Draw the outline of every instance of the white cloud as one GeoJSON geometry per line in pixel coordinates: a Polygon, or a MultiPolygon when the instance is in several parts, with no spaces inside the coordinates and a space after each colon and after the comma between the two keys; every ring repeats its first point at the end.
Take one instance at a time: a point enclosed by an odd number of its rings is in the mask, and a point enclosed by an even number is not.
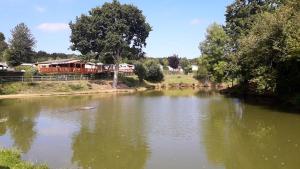
{"type": "Polygon", "coordinates": [[[197,25],[201,24],[202,21],[200,19],[196,18],[194,19],[189,23],[192,25],[197,25]]]}
{"type": "Polygon", "coordinates": [[[43,7],[39,6],[35,6],[35,10],[40,13],[43,13],[47,10],[43,7]]]}
{"type": "Polygon", "coordinates": [[[69,25],[65,23],[43,23],[39,25],[36,27],[40,30],[47,32],[55,32],[69,30],[69,25]]]}

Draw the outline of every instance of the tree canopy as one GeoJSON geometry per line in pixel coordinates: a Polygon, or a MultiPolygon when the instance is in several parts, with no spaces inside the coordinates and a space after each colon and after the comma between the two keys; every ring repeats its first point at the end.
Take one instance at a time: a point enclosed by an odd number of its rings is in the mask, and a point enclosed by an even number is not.
{"type": "Polygon", "coordinates": [[[16,66],[21,64],[22,63],[26,62],[28,63],[33,62],[34,58],[33,59],[34,54],[33,49],[35,45],[36,42],[30,30],[24,23],[20,23],[11,31],[12,37],[9,41],[9,46],[10,50],[8,56],[8,63],[11,65],[16,66]]]}
{"type": "MultiPolygon", "coordinates": [[[[223,77],[225,73],[220,74],[220,70],[215,69],[218,65],[219,69],[221,64],[218,62],[224,61],[225,59],[226,46],[229,41],[229,38],[221,25],[215,23],[211,25],[210,25],[208,29],[207,28],[207,33],[205,41],[201,42],[199,47],[201,51],[202,55],[201,59],[205,61],[207,69],[208,72],[212,75],[213,75],[211,80],[218,82],[221,82],[223,77]]],[[[222,64],[222,68],[224,68],[224,64],[222,64]]]]}
{"type": "Polygon", "coordinates": [[[168,57],[168,63],[171,68],[176,69],[177,69],[180,63],[178,55],[174,54],[173,56],[168,57]]]}
{"type": "Polygon", "coordinates": [[[146,18],[138,8],[132,5],[122,4],[116,0],[111,3],[105,2],[103,6],[94,8],[90,11],[88,15],[82,15],[76,18],[76,21],[70,23],[72,33],[71,36],[72,49],[80,51],[83,55],[87,55],[97,60],[102,57],[107,57],[112,59],[116,65],[116,70],[114,76],[114,82],[113,87],[117,88],[118,68],[120,60],[125,57],[133,57],[138,58],[144,55],[142,50],[146,45],[146,40],[151,30],[150,25],[146,22],[146,18]]]}
{"type": "Polygon", "coordinates": [[[217,82],[232,81],[237,81],[241,85],[259,94],[268,94],[280,96],[283,95],[294,95],[300,92],[300,12],[300,0],[235,0],[232,4],[227,7],[226,15],[226,24],[224,28],[220,25],[214,24],[208,28],[207,35],[205,41],[201,43],[200,48],[202,52],[202,56],[199,63],[200,69],[199,78],[210,76],[217,82]]]}
{"type": "Polygon", "coordinates": [[[1,31],[0,34],[0,61],[3,61],[4,60],[3,55],[4,55],[4,51],[8,48],[8,45],[5,41],[5,37],[3,33],[1,31]]]}

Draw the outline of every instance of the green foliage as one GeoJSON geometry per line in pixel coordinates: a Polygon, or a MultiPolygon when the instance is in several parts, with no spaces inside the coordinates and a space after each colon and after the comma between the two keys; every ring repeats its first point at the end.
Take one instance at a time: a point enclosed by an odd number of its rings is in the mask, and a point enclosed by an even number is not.
{"type": "Polygon", "coordinates": [[[0,150],[0,168],[4,168],[21,169],[48,169],[48,167],[44,165],[34,165],[30,163],[22,161],[21,158],[20,152],[19,152],[15,150],[2,150],[4,149],[0,150]]]}
{"type": "Polygon", "coordinates": [[[210,80],[216,82],[222,82],[228,74],[227,69],[228,65],[225,61],[226,50],[226,46],[229,42],[229,38],[226,34],[222,26],[215,23],[214,22],[207,30],[206,40],[200,44],[199,48],[201,49],[202,55],[199,65],[199,69],[196,76],[199,79],[207,79],[209,75],[210,76],[210,80]]]}
{"type": "Polygon", "coordinates": [[[21,90],[22,92],[23,87],[22,83],[5,83],[7,84],[2,84],[0,88],[0,94],[3,95],[14,94],[18,94],[21,90]]]}
{"type": "Polygon", "coordinates": [[[119,74],[120,81],[121,81],[129,87],[137,87],[141,85],[140,81],[136,78],[134,77],[130,77],[122,75],[124,74],[119,74]]]}
{"type": "Polygon", "coordinates": [[[28,66],[18,66],[14,68],[16,69],[14,70],[21,71],[25,71],[24,76],[25,79],[29,79],[29,78],[33,77],[33,76],[38,74],[38,71],[36,67],[28,66]]]}
{"type": "Polygon", "coordinates": [[[173,68],[173,69],[177,69],[179,65],[180,61],[179,63],[179,59],[178,55],[174,54],[173,56],[168,57],[168,62],[169,66],[173,68]]]}
{"type": "MultiPolygon", "coordinates": [[[[149,35],[151,28],[149,24],[146,21],[145,17],[138,8],[132,5],[122,4],[116,0],[110,3],[106,2],[103,6],[94,8],[89,13],[89,15],[82,15],[76,18],[74,23],[70,22],[70,27],[72,32],[71,37],[72,49],[80,51],[83,55],[92,56],[86,54],[92,53],[95,60],[99,60],[100,57],[112,60],[118,66],[122,58],[139,58],[143,56],[142,48],[146,45],[146,39],[149,35]]],[[[113,86],[116,87],[118,70],[116,70],[116,76],[114,76],[114,81],[113,86]]]]}
{"type": "Polygon", "coordinates": [[[239,46],[238,45],[237,40],[242,36],[243,36],[247,35],[252,26],[255,21],[258,14],[268,11],[273,11],[277,8],[282,4],[283,0],[235,0],[234,2],[227,7],[226,14],[225,13],[226,21],[226,26],[225,26],[227,34],[229,35],[232,41],[231,42],[232,48],[234,49],[239,46]]]}
{"type": "Polygon", "coordinates": [[[224,61],[219,61],[218,63],[214,65],[214,81],[220,83],[226,81],[228,77],[228,72],[227,74],[228,67],[228,63],[224,61]]]}
{"type": "Polygon", "coordinates": [[[159,62],[163,67],[164,70],[167,70],[168,68],[168,59],[166,58],[161,58],[160,57],[159,62]]]}
{"type": "Polygon", "coordinates": [[[134,72],[138,77],[140,82],[143,82],[144,78],[145,79],[147,75],[147,71],[144,65],[140,63],[139,63],[135,65],[135,69],[134,72]]]}
{"type": "Polygon", "coordinates": [[[162,71],[161,70],[160,66],[156,64],[152,64],[154,65],[149,65],[151,66],[147,67],[147,73],[146,80],[150,81],[151,82],[159,82],[163,81],[164,77],[164,75],[162,71]]]}
{"type": "Polygon", "coordinates": [[[198,71],[196,72],[195,77],[197,79],[202,82],[204,82],[208,80],[209,76],[209,74],[207,68],[204,66],[199,65],[198,71]]]}
{"type": "Polygon", "coordinates": [[[144,66],[146,69],[146,80],[152,82],[161,82],[164,78],[163,72],[162,71],[159,65],[159,61],[154,59],[149,59],[144,62],[144,66]]]}
{"type": "Polygon", "coordinates": [[[9,40],[10,46],[10,50],[7,57],[8,61],[9,64],[15,66],[19,65],[22,63],[29,63],[33,62],[34,58],[33,57],[34,55],[33,48],[36,42],[28,27],[23,23],[16,25],[16,27],[11,31],[12,33],[12,39],[9,40]]]}
{"type": "Polygon", "coordinates": [[[34,54],[34,62],[41,62],[50,60],[67,59],[73,58],[77,58],[79,56],[72,54],[56,53],[51,53],[51,54],[44,51],[38,51],[38,52],[34,54]]]}
{"type": "Polygon", "coordinates": [[[258,91],[264,90],[279,94],[284,94],[296,92],[299,92],[300,80],[299,70],[300,62],[300,13],[299,6],[300,2],[291,0],[286,5],[282,6],[272,13],[266,12],[259,16],[247,36],[244,36],[239,40],[240,46],[238,50],[239,62],[242,68],[242,75],[246,81],[254,83],[257,87],[258,91]]]}
{"type": "Polygon", "coordinates": [[[85,86],[81,84],[69,84],[69,88],[73,91],[79,91],[85,89],[85,86]]]}
{"type": "Polygon", "coordinates": [[[190,61],[186,58],[182,58],[181,60],[180,58],[180,64],[185,74],[192,73],[192,69],[190,61]]]}
{"type": "Polygon", "coordinates": [[[5,41],[5,37],[3,33],[1,31],[0,33],[0,61],[5,61],[5,60],[3,56],[5,50],[8,49],[8,45],[5,41]]]}
{"type": "Polygon", "coordinates": [[[300,1],[296,0],[272,0],[266,1],[256,0],[252,1],[248,0],[237,0],[227,7],[225,32],[221,25],[213,24],[207,31],[206,40],[199,45],[202,52],[202,56],[199,63],[199,69],[196,75],[197,79],[208,79],[217,82],[238,81],[244,92],[251,91],[250,93],[273,95],[290,95],[300,92],[300,1]]]}

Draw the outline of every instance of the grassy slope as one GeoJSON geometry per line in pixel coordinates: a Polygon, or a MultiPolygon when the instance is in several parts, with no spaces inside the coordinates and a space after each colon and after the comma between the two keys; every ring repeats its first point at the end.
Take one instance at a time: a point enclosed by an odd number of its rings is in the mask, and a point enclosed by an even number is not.
{"type": "Polygon", "coordinates": [[[0,169],[36,169],[47,169],[49,168],[44,165],[35,165],[21,160],[21,157],[19,152],[14,150],[0,150],[0,169]]]}
{"type": "Polygon", "coordinates": [[[86,91],[90,90],[111,89],[109,82],[105,81],[63,81],[55,82],[57,81],[53,82],[35,82],[33,83],[29,82],[25,82],[23,83],[19,82],[0,84],[0,95],[13,94],[29,94],[34,93],[38,94],[43,93],[64,92],[86,91]]]}
{"type": "Polygon", "coordinates": [[[194,78],[192,77],[194,76],[188,75],[178,74],[180,75],[165,75],[165,77],[163,83],[172,84],[177,84],[181,83],[190,84],[195,84],[200,83],[194,78]]]}
{"type": "MultiPolygon", "coordinates": [[[[42,94],[46,93],[69,92],[75,92],[88,91],[103,90],[112,89],[110,80],[98,80],[94,81],[61,81],[39,82],[16,82],[10,83],[0,84],[0,95],[19,94],[42,94]]],[[[160,83],[167,84],[198,84],[199,82],[190,75],[185,75],[179,74],[181,75],[165,75],[164,81],[160,83]]],[[[152,83],[147,82],[143,83],[139,83],[137,76],[131,76],[129,77],[121,77],[120,80],[121,83],[120,86],[123,89],[128,89],[128,87],[135,88],[143,87],[150,88],[156,85],[152,83]]]]}

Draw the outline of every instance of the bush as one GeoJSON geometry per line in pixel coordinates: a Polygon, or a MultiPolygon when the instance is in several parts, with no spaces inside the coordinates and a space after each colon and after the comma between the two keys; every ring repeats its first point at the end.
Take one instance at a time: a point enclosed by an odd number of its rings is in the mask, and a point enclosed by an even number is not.
{"type": "Polygon", "coordinates": [[[200,66],[198,69],[198,71],[196,73],[195,77],[196,79],[201,81],[204,82],[207,80],[208,80],[209,75],[208,77],[208,71],[204,66],[200,66]]]}
{"type": "Polygon", "coordinates": [[[0,88],[0,95],[16,94],[20,92],[23,88],[22,84],[20,83],[6,83],[8,84],[3,84],[0,88]]]}
{"type": "Polygon", "coordinates": [[[186,74],[186,75],[193,72],[192,70],[192,66],[191,65],[187,65],[189,66],[183,68],[184,74],[186,74]]]}
{"type": "Polygon", "coordinates": [[[77,91],[82,90],[86,87],[81,84],[69,84],[69,88],[74,91],[77,91]]]}
{"type": "Polygon", "coordinates": [[[155,64],[157,65],[151,65],[149,68],[148,66],[146,80],[150,81],[151,82],[161,82],[164,78],[164,76],[159,65],[155,64]]]}
{"type": "Polygon", "coordinates": [[[0,168],[5,168],[22,169],[47,169],[49,168],[44,165],[34,165],[30,163],[22,161],[21,158],[20,152],[19,152],[15,150],[0,150],[0,168]]]}
{"type": "Polygon", "coordinates": [[[25,80],[28,79],[29,79],[38,73],[38,71],[36,67],[28,66],[18,66],[14,68],[18,71],[25,71],[24,76],[25,80]]]}
{"type": "Polygon", "coordinates": [[[177,69],[179,65],[179,60],[178,55],[175,55],[168,57],[168,62],[170,67],[174,68],[172,69],[177,69]]]}
{"type": "Polygon", "coordinates": [[[136,78],[132,77],[127,77],[121,74],[119,74],[119,77],[120,81],[121,81],[129,87],[135,87],[139,86],[139,82],[136,78]]]}
{"type": "Polygon", "coordinates": [[[143,82],[144,78],[145,79],[147,75],[147,71],[144,65],[140,63],[139,63],[135,65],[135,69],[134,72],[138,77],[140,82],[143,82]]]}

